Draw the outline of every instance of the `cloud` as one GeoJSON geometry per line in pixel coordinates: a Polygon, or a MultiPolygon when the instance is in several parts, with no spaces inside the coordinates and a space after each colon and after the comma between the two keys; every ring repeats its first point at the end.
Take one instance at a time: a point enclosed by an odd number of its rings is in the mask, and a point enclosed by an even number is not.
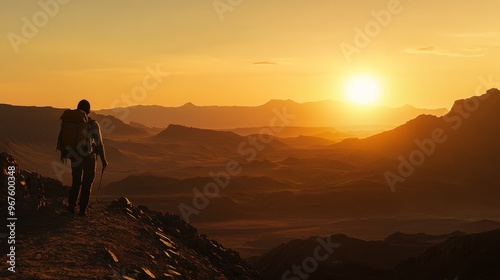
{"type": "Polygon", "coordinates": [[[405,53],[414,54],[425,54],[442,56],[455,57],[481,57],[485,55],[486,49],[484,48],[472,48],[450,49],[444,49],[433,46],[423,46],[425,47],[412,48],[408,48],[402,51],[405,53]]]}
{"type": "Polygon", "coordinates": [[[289,65],[293,65],[298,58],[296,57],[274,57],[263,60],[260,60],[252,62],[253,65],[285,65],[283,66],[289,65]]]}
{"type": "Polygon", "coordinates": [[[273,61],[266,60],[264,61],[257,61],[252,64],[256,65],[274,65],[278,64],[277,62],[273,61]]]}

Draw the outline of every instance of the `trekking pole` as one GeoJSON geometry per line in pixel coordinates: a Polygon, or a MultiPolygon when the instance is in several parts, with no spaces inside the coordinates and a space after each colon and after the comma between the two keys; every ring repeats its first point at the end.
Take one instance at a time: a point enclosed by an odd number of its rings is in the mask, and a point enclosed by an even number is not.
{"type": "Polygon", "coordinates": [[[96,203],[98,202],[99,190],[100,190],[103,177],[103,175],[105,168],[103,167],[101,174],[101,175],[100,179],[97,193],[96,198],[96,203]]]}

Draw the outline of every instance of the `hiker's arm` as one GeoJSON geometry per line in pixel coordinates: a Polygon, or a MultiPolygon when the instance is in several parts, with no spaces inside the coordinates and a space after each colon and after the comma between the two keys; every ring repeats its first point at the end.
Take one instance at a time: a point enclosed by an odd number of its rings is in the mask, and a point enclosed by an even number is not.
{"type": "Polygon", "coordinates": [[[63,129],[63,125],[61,121],[61,127],[59,133],[57,142],[56,151],[61,151],[61,162],[63,158],[63,150],[64,150],[62,146],[62,139],[63,129]]]}
{"type": "Polygon", "coordinates": [[[94,121],[93,124],[93,130],[95,130],[95,133],[93,133],[94,141],[96,145],[95,150],[96,148],[96,154],[100,156],[101,162],[105,168],[108,164],[106,159],[105,148],[103,142],[102,135],[99,124],[98,123],[94,121]]]}
{"type": "Polygon", "coordinates": [[[104,145],[100,144],[102,145],[96,146],[96,152],[100,157],[101,161],[103,165],[103,167],[106,167],[108,164],[106,158],[104,145]]]}

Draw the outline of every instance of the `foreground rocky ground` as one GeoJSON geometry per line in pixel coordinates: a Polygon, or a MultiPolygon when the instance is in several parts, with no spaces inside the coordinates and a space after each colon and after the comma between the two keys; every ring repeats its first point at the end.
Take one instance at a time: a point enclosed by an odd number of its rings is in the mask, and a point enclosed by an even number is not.
{"type": "MultiPolygon", "coordinates": [[[[3,220],[8,210],[6,206],[6,182],[8,174],[7,166],[16,166],[16,215],[18,219],[16,226],[16,255],[15,274],[8,270],[9,264],[3,260],[0,276],[3,279],[260,279],[259,274],[234,251],[223,248],[220,244],[201,235],[191,226],[175,215],[152,211],[144,206],[134,207],[128,199],[122,197],[110,203],[92,201],[87,218],[75,216],[66,211],[64,200],[68,190],[60,182],[29,171],[20,171],[13,157],[6,154],[0,154],[2,192],[0,197],[3,220]]],[[[9,253],[6,243],[6,234],[2,234],[2,260],[9,253]]]]}

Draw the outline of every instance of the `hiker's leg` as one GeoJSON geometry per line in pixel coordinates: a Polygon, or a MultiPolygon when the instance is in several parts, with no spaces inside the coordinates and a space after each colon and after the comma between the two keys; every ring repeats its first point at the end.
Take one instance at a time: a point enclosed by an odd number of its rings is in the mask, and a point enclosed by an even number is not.
{"type": "Polygon", "coordinates": [[[69,193],[69,200],[68,198],[69,209],[73,211],[76,206],[76,203],[82,182],[82,175],[83,167],[81,159],[80,161],[73,160],[71,161],[72,169],[72,184],[69,193]]]}
{"type": "Polygon", "coordinates": [[[94,153],[84,158],[83,173],[83,177],[82,188],[80,198],[80,213],[85,213],[90,197],[92,185],[95,177],[96,165],[96,157],[94,153]]]}

